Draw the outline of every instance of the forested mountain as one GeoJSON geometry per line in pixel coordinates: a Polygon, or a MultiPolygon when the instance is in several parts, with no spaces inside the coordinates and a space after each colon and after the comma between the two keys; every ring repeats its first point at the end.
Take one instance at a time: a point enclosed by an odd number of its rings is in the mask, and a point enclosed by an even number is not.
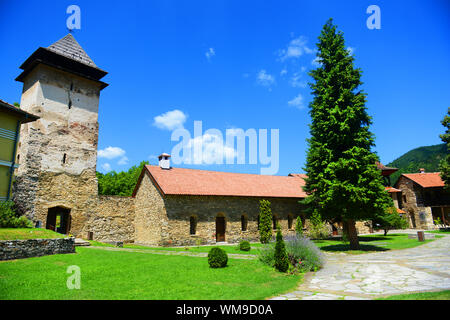
{"type": "Polygon", "coordinates": [[[426,172],[439,172],[439,164],[442,159],[446,156],[447,152],[447,148],[445,143],[436,145],[421,147],[411,150],[393,161],[385,165],[389,167],[394,167],[399,169],[398,171],[391,175],[391,183],[393,186],[402,173],[418,173],[420,168],[424,168],[426,172]]]}

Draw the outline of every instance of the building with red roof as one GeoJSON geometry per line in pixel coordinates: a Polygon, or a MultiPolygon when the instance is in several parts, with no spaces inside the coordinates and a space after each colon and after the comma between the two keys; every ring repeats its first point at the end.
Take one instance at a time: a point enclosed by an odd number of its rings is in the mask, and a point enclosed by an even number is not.
{"type": "Polygon", "coordinates": [[[436,172],[426,173],[424,169],[420,169],[420,173],[414,173],[402,174],[394,187],[401,190],[401,202],[400,207],[407,213],[411,228],[433,229],[437,227],[435,221],[440,220],[442,224],[449,225],[450,221],[450,192],[444,189],[445,184],[440,176],[440,172],[436,172]]]}
{"type": "Polygon", "coordinates": [[[193,245],[198,243],[235,242],[245,239],[255,241],[259,240],[259,201],[264,199],[270,201],[273,215],[273,229],[279,223],[284,234],[294,233],[295,220],[299,215],[304,220],[299,202],[308,195],[301,189],[305,184],[305,175],[299,174],[291,174],[287,176],[278,176],[236,173],[171,167],[168,163],[169,155],[161,155],[159,166],[147,165],[143,168],[133,193],[135,200],[135,242],[153,245],[193,245]]]}

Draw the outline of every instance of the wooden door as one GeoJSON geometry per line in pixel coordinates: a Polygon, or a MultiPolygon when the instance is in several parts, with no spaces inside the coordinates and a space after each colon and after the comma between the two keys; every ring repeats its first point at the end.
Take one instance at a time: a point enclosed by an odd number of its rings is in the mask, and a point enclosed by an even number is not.
{"type": "Polygon", "coordinates": [[[216,242],[224,242],[225,240],[225,218],[223,217],[216,217],[216,242]]]}

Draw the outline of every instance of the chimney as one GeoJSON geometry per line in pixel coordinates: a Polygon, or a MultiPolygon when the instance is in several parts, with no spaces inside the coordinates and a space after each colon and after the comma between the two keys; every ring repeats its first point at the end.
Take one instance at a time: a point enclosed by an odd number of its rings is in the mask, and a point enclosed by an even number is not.
{"type": "Polygon", "coordinates": [[[419,171],[421,173],[425,173],[425,169],[424,168],[420,168],[419,171]]]}
{"type": "Polygon", "coordinates": [[[166,153],[162,153],[162,154],[158,156],[159,164],[160,168],[163,169],[170,169],[170,155],[166,153]]]}

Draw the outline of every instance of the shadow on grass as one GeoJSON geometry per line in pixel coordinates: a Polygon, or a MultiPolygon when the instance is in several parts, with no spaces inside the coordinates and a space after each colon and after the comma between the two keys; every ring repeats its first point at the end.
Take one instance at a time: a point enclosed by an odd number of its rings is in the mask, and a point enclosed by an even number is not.
{"type": "Polygon", "coordinates": [[[390,249],[377,246],[364,244],[360,244],[360,246],[359,250],[351,250],[349,244],[345,244],[341,243],[343,244],[339,244],[324,246],[320,247],[321,250],[326,251],[334,252],[337,251],[341,252],[350,251],[386,251],[390,250],[390,249]]]}

